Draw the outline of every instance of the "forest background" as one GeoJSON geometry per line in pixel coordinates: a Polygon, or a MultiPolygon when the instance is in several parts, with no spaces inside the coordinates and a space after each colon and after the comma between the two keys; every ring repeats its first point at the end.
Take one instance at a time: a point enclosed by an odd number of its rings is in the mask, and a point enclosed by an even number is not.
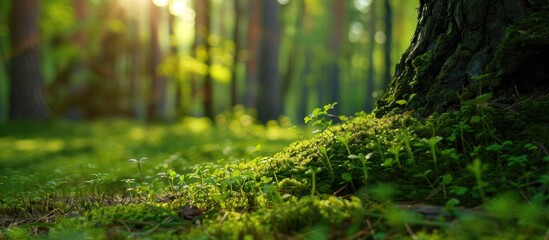
{"type": "Polygon", "coordinates": [[[198,1],[182,0],[46,0],[38,1],[26,0],[22,1],[1,1],[0,7],[0,122],[12,119],[37,119],[55,117],[80,120],[110,117],[121,117],[155,121],[174,121],[185,116],[207,117],[213,120],[216,115],[230,110],[235,104],[257,109],[257,118],[263,122],[285,115],[298,125],[312,108],[338,101],[338,114],[350,115],[359,111],[371,111],[376,100],[386,88],[393,73],[395,64],[409,44],[417,21],[417,1],[393,0],[376,1],[370,0],[333,1],[329,0],[295,0],[261,1],[227,0],[198,1]],[[25,69],[30,74],[8,74],[9,64],[19,64],[13,60],[25,44],[31,44],[30,55],[36,55],[35,71],[25,69]],[[26,29],[37,38],[17,39],[16,29],[26,29]],[[12,82],[20,82],[27,77],[33,87],[22,87],[12,82]],[[24,109],[25,105],[35,106],[25,113],[15,113],[12,109],[24,109]],[[26,16],[25,21],[16,16],[26,16]],[[28,95],[19,98],[15,95],[28,95]],[[23,90],[14,90],[18,86],[23,90]]]}

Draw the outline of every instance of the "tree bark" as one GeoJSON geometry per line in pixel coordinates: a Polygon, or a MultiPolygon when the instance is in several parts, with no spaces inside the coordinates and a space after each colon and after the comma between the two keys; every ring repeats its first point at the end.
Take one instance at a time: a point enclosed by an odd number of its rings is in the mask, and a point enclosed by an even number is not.
{"type": "MultiPolygon", "coordinates": [[[[172,14],[169,8],[167,8],[168,20],[168,30],[170,38],[170,55],[173,59],[173,63],[174,69],[178,69],[180,62],[179,58],[178,37],[176,31],[176,15],[172,14]]],[[[182,80],[179,74],[176,73],[172,78],[173,83],[172,85],[174,93],[173,107],[174,111],[172,118],[178,119],[183,116],[185,112],[184,109],[183,87],[182,80]]],[[[174,0],[169,0],[169,5],[173,4],[174,0]]]]}
{"type": "Polygon", "coordinates": [[[240,4],[240,0],[233,0],[234,8],[234,13],[235,17],[234,19],[235,23],[233,31],[234,53],[233,59],[232,72],[230,86],[230,97],[231,107],[237,106],[238,102],[237,78],[238,65],[240,58],[239,59],[240,45],[240,32],[241,34],[240,21],[242,12],[240,4]]]}
{"type": "Polygon", "coordinates": [[[340,101],[340,73],[339,60],[340,56],[342,39],[345,35],[345,1],[334,1],[332,7],[333,14],[332,25],[332,33],[329,40],[328,48],[330,52],[330,63],[328,67],[328,83],[329,87],[328,94],[328,102],[331,103],[335,102],[340,101]]]}
{"type": "Polygon", "coordinates": [[[386,89],[390,83],[391,77],[391,72],[393,67],[391,59],[392,49],[392,43],[393,19],[392,21],[393,15],[390,0],[384,0],[385,20],[385,35],[386,37],[384,45],[384,60],[385,64],[383,83],[383,88],[386,89]]]}
{"type": "Polygon", "coordinates": [[[278,67],[278,60],[280,27],[278,21],[279,6],[277,0],[263,0],[261,4],[261,40],[260,53],[258,96],[257,103],[258,119],[263,122],[275,119],[282,115],[283,111],[282,90],[281,82],[279,78],[278,67]]]}
{"type": "Polygon", "coordinates": [[[526,1],[515,0],[420,0],[418,24],[411,44],[399,62],[389,88],[378,102],[375,111],[378,116],[394,110],[414,110],[417,114],[426,115],[435,112],[440,112],[459,106],[461,102],[472,98],[481,93],[492,93],[496,101],[511,101],[519,95],[535,91],[544,91],[548,90],[547,71],[543,64],[545,57],[549,52],[548,7],[549,0],[526,1]]]}
{"type": "Polygon", "coordinates": [[[257,87],[259,67],[259,52],[261,37],[261,1],[257,0],[249,0],[248,3],[248,18],[247,41],[246,83],[246,97],[245,102],[248,107],[256,107],[257,98],[257,87]]]}
{"type": "Polygon", "coordinates": [[[165,118],[166,96],[166,81],[158,72],[158,67],[161,63],[162,55],[160,47],[158,30],[159,20],[159,8],[151,1],[149,6],[150,16],[150,44],[151,52],[150,65],[151,87],[148,112],[149,120],[156,121],[165,118]]]}
{"type": "Polygon", "coordinates": [[[213,120],[214,120],[213,101],[213,84],[211,75],[210,71],[211,63],[211,46],[208,40],[210,33],[210,0],[201,0],[196,2],[196,38],[197,46],[204,45],[206,50],[208,54],[205,64],[207,65],[208,69],[204,77],[204,81],[202,89],[202,100],[204,112],[205,116],[213,120]]]}
{"type": "Polygon", "coordinates": [[[369,112],[373,110],[375,102],[374,93],[376,90],[375,78],[376,76],[376,71],[374,63],[375,42],[375,35],[377,31],[377,16],[376,1],[372,1],[369,7],[370,9],[369,15],[370,15],[368,27],[369,37],[368,51],[367,55],[368,59],[368,66],[366,90],[365,107],[365,111],[369,112]]]}
{"type": "Polygon", "coordinates": [[[38,26],[39,4],[39,0],[13,0],[12,4],[10,24],[11,60],[10,65],[10,119],[15,120],[27,120],[44,119],[49,116],[49,110],[45,103],[42,86],[43,77],[40,68],[39,31],[38,26]]]}

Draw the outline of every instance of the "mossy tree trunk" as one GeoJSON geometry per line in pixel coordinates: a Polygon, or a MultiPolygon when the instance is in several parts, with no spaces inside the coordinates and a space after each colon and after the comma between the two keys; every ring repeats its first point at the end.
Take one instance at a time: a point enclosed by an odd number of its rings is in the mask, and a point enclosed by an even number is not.
{"type": "Polygon", "coordinates": [[[549,85],[545,57],[549,52],[549,0],[420,0],[418,11],[418,24],[410,46],[397,65],[396,70],[389,87],[382,98],[378,101],[375,111],[378,116],[391,111],[399,111],[412,110],[421,115],[426,115],[435,112],[442,112],[457,106],[462,102],[483,93],[492,93],[494,101],[504,104],[510,104],[518,96],[547,90],[549,85]]]}

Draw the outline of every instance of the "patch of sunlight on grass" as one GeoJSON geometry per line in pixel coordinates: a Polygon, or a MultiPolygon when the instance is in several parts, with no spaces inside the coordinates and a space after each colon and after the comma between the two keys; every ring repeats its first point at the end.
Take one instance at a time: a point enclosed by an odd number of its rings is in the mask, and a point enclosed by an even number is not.
{"type": "Polygon", "coordinates": [[[130,137],[134,140],[138,140],[139,141],[144,139],[146,134],[145,131],[145,129],[141,127],[133,127],[129,132],[130,137]]]}
{"type": "Polygon", "coordinates": [[[290,127],[286,127],[284,126],[288,124],[280,121],[280,125],[278,121],[269,121],[266,126],[265,134],[268,140],[280,140],[284,139],[288,140],[291,139],[295,139],[296,135],[295,131],[291,130],[290,127]]]}
{"type": "Polygon", "coordinates": [[[59,151],[63,149],[65,145],[65,141],[58,139],[25,139],[21,140],[16,140],[14,143],[14,149],[22,151],[38,151],[40,150],[50,152],[55,152],[59,151]]]}
{"type": "Polygon", "coordinates": [[[167,133],[167,129],[165,128],[154,127],[152,128],[147,128],[145,133],[145,139],[148,145],[149,144],[155,146],[159,144],[164,140],[167,133]]]}
{"type": "Polygon", "coordinates": [[[189,132],[195,134],[207,134],[211,133],[212,129],[212,125],[211,121],[207,118],[199,118],[187,117],[182,120],[181,124],[185,126],[188,133],[189,132]]]}
{"type": "MultiPolygon", "coordinates": [[[[194,164],[210,161],[230,161],[243,158],[253,158],[261,154],[271,155],[279,151],[297,137],[293,132],[282,138],[286,130],[279,126],[270,128],[272,137],[261,135],[268,131],[266,127],[254,124],[254,119],[249,116],[238,116],[238,119],[227,118],[227,125],[221,127],[215,125],[208,118],[186,118],[176,124],[161,124],[147,125],[137,122],[117,120],[101,120],[90,122],[57,122],[46,124],[28,124],[10,125],[0,129],[3,134],[0,138],[0,177],[4,176],[10,179],[19,176],[34,175],[39,182],[54,179],[61,179],[73,185],[80,185],[95,178],[93,174],[102,173],[108,174],[114,185],[120,184],[120,179],[135,178],[140,175],[135,166],[128,164],[128,159],[145,157],[149,159],[143,166],[143,172],[145,176],[155,177],[158,172],[164,172],[170,169],[177,169],[178,173],[188,171],[194,164]],[[247,150],[259,144],[264,146],[261,151],[247,150]],[[238,123],[233,132],[228,126],[229,121],[238,123]]],[[[4,190],[10,190],[13,185],[0,185],[0,193],[4,190]]]]}

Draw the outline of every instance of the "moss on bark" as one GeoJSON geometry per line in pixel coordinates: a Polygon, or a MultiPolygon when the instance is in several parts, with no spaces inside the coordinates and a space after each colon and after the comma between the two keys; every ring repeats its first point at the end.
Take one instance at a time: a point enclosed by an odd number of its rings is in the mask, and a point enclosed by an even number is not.
{"type": "Polygon", "coordinates": [[[374,111],[378,117],[392,111],[401,112],[413,110],[422,117],[437,112],[444,112],[450,109],[456,109],[463,101],[485,92],[493,92],[495,97],[500,101],[515,99],[521,94],[546,91],[548,87],[547,80],[548,76],[543,57],[549,52],[549,18],[547,1],[490,0],[486,1],[470,0],[446,0],[442,1],[420,1],[418,26],[409,49],[403,54],[389,88],[378,102],[374,111]],[[406,100],[407,104],[403,106],[396,102],[400,100],[406,100]]]}

